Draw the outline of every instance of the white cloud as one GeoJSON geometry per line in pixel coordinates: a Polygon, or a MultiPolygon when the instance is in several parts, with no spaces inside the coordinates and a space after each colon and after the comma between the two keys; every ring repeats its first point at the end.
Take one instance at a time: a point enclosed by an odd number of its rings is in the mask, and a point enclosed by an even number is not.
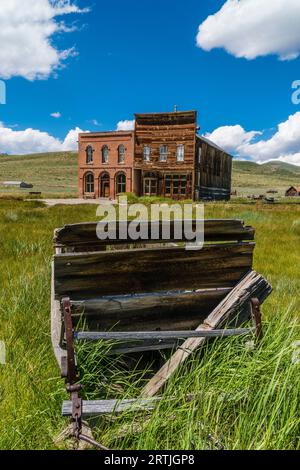
{"type": "Polygon", "coordinates": [[[78,150],[78,134],[83,132],[87,132],[88,131],[83,131],[79,128],[77,127],[74,129],[70,130],[62,143],[62,150],[67,151],[78,150]]]}
{"type": "Polygon", "coordinates": [[[53,36],[57,33],[64,33],[75,30],[72,28],[68,28],[62,21],[57,19],[57,15],[75,14],[86,12],[87,9],[82,10],[72,2],[74,0],[14,0],[2,1],[0,11],[0,77],[6,79],[16,76],[20,76],[28,80],[45,79],[61,66],[66,59],[76,53],[74,49],[58,50],[53,43],[53,36]]]}
{"type": "Polygon", "coordinates": [[[223,126],[218,128],[211,133],[206,135],[207,137],[221,147],[225,149],[230,153],[236,153],[238,148],[243,145],[250,143],[254,137],[262,133],[258,131],[253,131],[247,132],[239,125],[235,125],[233,126],[223,126]]]}
{"type": "Polygon", "coordinates": [[[272,160],[278,160],[298,165],[300,166],[300,112],[293,114],[287,120],[279,124],[275,133],[268,139],[258,139],[258,135],[262,136],[263,132],[253,131],[248,132],[239,125],[231,126],[225,126],[218,128],[211,133],[206,134],[205,136],[229,152],[241,158],[248,158],[259,163],[263,163],[272,160]]]}
{"type": "Polygon", "coordinates": [[[69,131],[67,135],[63,141],[56,138],[45,132],[30,128],[24,130],[18,131],[12,129],[4,126],[4,124],[0,122],[0,153],[17,154],[24,154],[48,152],[61,151],[76,151],[78,147],[77,143],[78,139],[78,134],[84,131],[77,127],[69,131]]]}
{"type": "Polygon", "coordinates": [[[216,13],[208,17],[199,27],[197,38],[197,45],[207,51],[217,48],[223,48],[228,52],[238,58],[254,59],[258,57],[273,54],[278,55],[281,60],[289,60],[297,58],[300,53],[300,0],[227,0],[221,9],[216,13]]]}
{"type": "Polygon", "coordinates": [[[89,122],[92,124],[97,127],[101,127],[102,125],[97,119],[93,119],[89,122]]]}
{"type": "Polygon", "coordinates": [[[62,116],[60,112],[54,112],[50,114],[50,116],[56,119],[62,118],[60,117],[62,116]]]}
{"type": "Polygon", "coordinates": [[[135,124],[135,120],[122,120],[124,121],[119,121],[117,125],[117,131],[127,131],[134,130],[135,124]]]}

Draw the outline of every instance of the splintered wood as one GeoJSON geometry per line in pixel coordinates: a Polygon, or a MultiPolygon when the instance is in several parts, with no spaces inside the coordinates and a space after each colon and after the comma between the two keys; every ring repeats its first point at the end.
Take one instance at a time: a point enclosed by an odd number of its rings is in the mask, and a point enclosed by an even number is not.
{"type": "MultiPolygon", "coordinates": [[[[254,271],[251,271],[227,296],[212,312],[200,326],[196,329],[199,330],[205,329],[212,330],[225,325],[227,321],[231,319],[240,312],[246,303],[250,302],[251,298],[258,298],[262,303],[271,291],[271,287],[263,277],[254,271]]],[[[206,338],[189,338],[181,346],[155,375],[148,383],[142,392],[141,396],[146,397],[151,397],[157,394],[171,376],[186,359],[196,350],[205,343],[206,338]]]]}

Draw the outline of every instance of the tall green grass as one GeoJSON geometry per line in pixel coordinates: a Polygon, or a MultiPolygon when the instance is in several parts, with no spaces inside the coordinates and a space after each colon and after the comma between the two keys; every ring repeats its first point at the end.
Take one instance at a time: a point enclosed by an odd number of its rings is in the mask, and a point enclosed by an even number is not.
{"type": "MultiPolygon", "coordinates": [[[[237,204],[209,203],[206,207],[206,217],[221,218],[241,218],[256,228],[255,268],[269,279],[275,290],[263,307],[264,337],[261,343],[251,348],[249,337],[218,340],[193,355],[169,382],[158,408],[152,413],[125,413],[119,416],[93,421],[95,437],[110,448],[137,449],[299,449],[299,365],[292,361],[294,342],[300,339],[299,325],[300,295],[299,206],[275,206],[257,205],[249,207],[237,204]]],[[[60,417],[61,400],[67,398],[52,351],[50,337],[50,269],[53,229],[65,224],[96,219],[94,206],[59,206],[47,208],[37,202],[0,200],[1,260],[0,340],[5,341],[7,352],[7,365],[0,365],[0,449],[55,449],[54,438],[68,423],[60,417]]],[[[78,352],[85,397],[90,398],[128,398],[137,397],[150,372],[142,361],[128,369],[125,361],[107,356],[104,351],[109,345],[81,345],[78,352]]]]}

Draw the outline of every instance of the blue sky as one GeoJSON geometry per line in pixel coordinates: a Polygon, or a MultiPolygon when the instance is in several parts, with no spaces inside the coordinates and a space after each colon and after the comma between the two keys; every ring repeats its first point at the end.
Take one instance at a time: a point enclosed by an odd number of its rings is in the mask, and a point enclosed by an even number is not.
{"type": "MultiPolygon", "coordinates": [[[[197,47],[196,40],[199,25],[204,23],[210,15],[218,13],[226,2],[222,0],[207,1],[193,0],[162,0],[142,1],[134,0],[109,2],[100,0],[72,2],[81,8],[89,6],[90,12],[64,14],[53,18],[57,25],[62,21],[69,27],[74,27],[72,32],[58,31],[48,38],[57,51],[76,49],[63,63],[63,67],[54,70],[42,78],[21,76],[20,71],[1,72],[7,87],[7,105],[0,105],[0,121],[3,127],[13,132],[36,129],[62,141],[71,129],[93,130],[114,130],[120,120],[132,120],[134,112],[162,112],[172,110],[175,104],[182,110],[197,109],[201,133],[213,133],[224,126],[240,126],[245,133],[259,131],[262,135],[253,134],[244,143],[255,142],[261,139],[267,141],[278,132],[277,126],[288,121],[289,116],[298,116],[300,105],[292,104],[292,82],[300,78],[300,57],[295,57],[291,60],[280,60],[278,54],[270,52],[250,59],[237,57],[237,52],[226,52],[226,41],[232,42],[232,38],[215,38],[215,43],[224,41],[224,47],[207,46],[207,39],[201,39],[204,48],[197,47]],[[62,115],[57,119],[50,115],[56,112],[62,115]]],[[[300,137],[298,142],[284,150],[282,155],[274,154],[274,159],[300,153],[300,137]]],[[[223,132],[215,134],[214,138],[234,152],[239,153],[232,143],[227,142],[223,132]]],[[[213,25],[208,25],[209,41],[213,35],[213,25]]],[[[253,158],[253,150],[248,156],[243,150],[242,158],[253,158]]],[[[1,143],[0,131],[0,151],[5,151],[5,145],[1,143]]],[[[243,27],[238,36],[243,42],[243,27]]],[[[241,0],[254,3],[258,0],[241,0]]],[[[23,0],[23,5],[33,0],[23,0]]],[[[300,49],[300,43],[292,46],[300,49]]]]}

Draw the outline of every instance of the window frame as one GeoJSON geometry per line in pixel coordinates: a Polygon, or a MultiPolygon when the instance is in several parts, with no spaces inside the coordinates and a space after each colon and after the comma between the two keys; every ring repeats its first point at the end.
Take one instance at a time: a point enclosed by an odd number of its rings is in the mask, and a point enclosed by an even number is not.
{"type": "Polygon", "coordinates": [[[102,164],[108,164],[109,162],[109,147],[106,145],[104,145],[101,150],[101,154],[102,164]],[[105,153],[106,152],[108,153],[105,153]]]}
{"type": "Polygon", "coordinates": [[[124,164],[125,162],[126,150],[126,146],[125,148],[124,144],[120,144],[118,147],[118,164],[124,164]]]}
{"type": "Polygon", "coordinates": [[[125,173],[121,172],[122,173],[117,173],[115,180],[115,185],[116,195],[123,194],[121,193],[126,193],[127,178],[125,173]],[[120,182],[118,181],[120,177],[124,177],[124,181],[122,182],[120,182]],[[121,184],[122,189],[125,189],[120,191],[119,192],[119,187],[121,184]]]}
{"type": "Polygon", "coordinates": [[[180,163],[184,162],[185,160],[185,145],[183,144],[178,144],[176,150],[176,161],[180,163]],[[181,157],[181,158],[178,157],[182,156],[181,157]]]}
{"type": "Polygon", "coordinates": [[[86,164],[93,164],[94,158],[94,151],[93,146],[89,144],[86,148],[85,150],[86,154],[86,164]]]}
{"type": "Polygon", "coordinates": [[[84,179],[84,193],[87,194],[94,194],[95,192],[95,177],[93,173],[91,172],[89,172],[85,174],[84,179]],[[90,177],[92,177],[92,181],[88,181],[89,176],[90,177]]]}
{"type": "Polygon", "coordinates": [[[189,183],[189,178],[187,174],[179,174],[175,173],[171,174],[172,173],[165,175],[164,182],[164,195],[167,197],[182,197],[187,196],[188,185],[189,183]]]}
{"type": "Polygon", "coordinates": [[[151,147],[149,145],[145,145],[143,151],[143,161],[147,163],[151,161],[151,147]],[[146,152],[147,149],[147,154],[146,152]],[[147,159],[146,157],[147,155],[147,159]]]}
{"type": "Polygon", "coordinates": [[[159,162],[163,162],[163,163],[167,162],[168,156],[168,146],[166,145],[161,145],[159,148],[159,162]],[[164,148],[164,152],[163,150],[164,148]]]}

